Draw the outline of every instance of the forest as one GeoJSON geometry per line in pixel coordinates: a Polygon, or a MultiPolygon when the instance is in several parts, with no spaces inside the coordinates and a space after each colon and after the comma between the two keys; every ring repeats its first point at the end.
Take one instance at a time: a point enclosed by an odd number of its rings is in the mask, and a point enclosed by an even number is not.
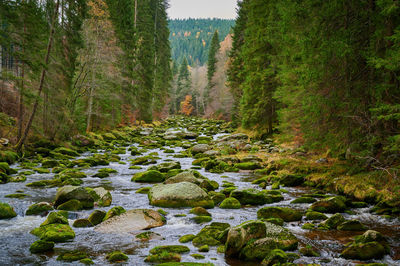
{"type": "Polygon", "coordinates": [[[237,0],[236,20],[216,18],[169,18],[168,11],[174,0],[0,0],[0,264],[5,265],[93,265],[158,265],[162,266],[263,265],[400,265],[400,2],[395,0],[342,1],[304,0],[237,0]]]}

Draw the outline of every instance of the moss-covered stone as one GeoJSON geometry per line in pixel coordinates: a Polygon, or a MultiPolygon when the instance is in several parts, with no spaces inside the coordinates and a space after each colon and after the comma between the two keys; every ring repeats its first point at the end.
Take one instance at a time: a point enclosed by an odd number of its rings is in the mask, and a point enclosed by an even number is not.
{"type": "Polygon", "coordinates": [[[59,212],[51,212],[47,217],[47,219],[40,225],[43,226],[51,224],[69,224],[68,221],[67,217],[64,216],[63,213],[59,212]]]}
{"type": "Polygon", "coordinates": [[[7,198],[11,198],[22,199],[30,195],[22,193],[14,193],[12,194],[8,194],[4,196],[7,198]]]}
{"type": "Polygon", "coordinates": [[[58,190],[55,197],[55,201],[54,206],[57,207],[62,204],[69,201],[70,200],[78,200],[82,204],[82,208],[93,208],[94,204],[94,200],[93,195],[90,193],[91,192],[83,187],[75,186],[71,186],[67,185],[60,188],[58,190]]]}
{"type": "Polygon", "coordinates": [[[304,176],[300,174],[286,174],[282,176],[281,176],[279,180],[280,184],[285,186],[288,187],[293,187],[302,185],[304,182],[304,176]]]}
{"type": "Polygon", "coordinates": [[[234,168],[235,167],[241,170],[253,170],[260,169],[263,167],[259,164],[261,163],[255,162],[245,162],[241,163],[238,163],[234,164],[234,168]]]}
{"type": "Polygon", "coordinates": [[[341,196],[334,196],[336,197],[331,197],[323,199],[312,204],[310,208],[310,210],[324,213],[335,213],[342,212],[346,209],[345,198],[341,196]]]}
{"type": "Polygon", "coordinates": [[[214,202],[215,205],[217,205],[221,203],[226,197],[225,194],[224,194],[220,192],[211,191],[209,192],[208,193],[208,194],[214,202]]]}
{"type": "Polygon", "coordinates": [[[355,220],[350,220],[344,222],[337,227],[338,230],[345,231],[363,231],[367,230],[367,227],[360,222],[361,221],[355,220]]]}
{"type": "Polygon", "coordinates": [[[307,246],[299,249],[299,252],[303,255],[307,257],[318,257],[321,255],[310,246],[308,244],[307,246]]]}
{"type": "Polygon", "coordinates": [[[196,216],[191,219],[196,223],[199,224],[207,223],[212,221],[212,218],[209,216],[196,216]]]}
{"type": "Polygon", "coordinates": [[[164,181],[165,179],[164,175],[160,172],[156,170],[147,170],[149,171],[138,173],[136,173],[133,177],[131,181],[137,182],[140,183],[159,183],[164,181]]]}
{"type": "Polygon", "coordinates": [[[264,265],[280,265],[286,263],[289,259],[288,255],[282,250],[280,249],[275,249],[268,253],[268,254],[263,260],[261,264],[264,265]]]}
{"type": "Polygon", "coordinates": [[[46,252],[51,251],[54,249],[54,242],[41,240],[38,240],[31,244],[30,248],[30,252],[33,253],[42,253],[46,252]]]}
{"type": "Polygon", "coordinates": [[[148,194],[149,190],[150,192],[151,187],[145,187],[138,189],[136,192],[136,193],[141,194],[148,194]]]}
{"type": "Polygon", "coordinates": [[[233,197],[229,197],[229,198],[224,199],[221,203],[219,207],[223,209],[239,209],[241,208],[241,204],[238,200],[233,197]]]}
{"type": "Polygon", "coordinates": [[[17,215],[13,208],[9,204],[0,202],[0,219],[7,219],[12,218],[17,216],[17,215]]]}
{"type": "Polygon", "coordinates": [[[187,234],[189,235],[185,235],[181,237],[180,236],[179,242],[182,243],[187,243],[192,241],[196,236],[192,234],[187,234]]]}
{"type": "MultiPolygon", "coordinates": [[[[181,255],[176,253],[166,252],[162,252],[157,254],[152,254],[146,257],[145,262],[153,263],[172,262],[180,262],[181,260],[181,255]]],[[[181,265],[180,263],[179,265],[181,265]]]]}
{"type": "Polygon", "coordinates": [[[194,214],[198,216],[211,216],[211,215],[205,208],[201,207],[195,207],[190,210],[190,213],[194,214]]]}
{"type": "Polygon", "coordinates": [[[18,160],[18,154],[12,151],[4,150],[5,151],[0,151],[0,162],[5,162],[9,164],[12,164],[18,160]]]}
{"type": "Polygon", "coordinates": [[[111,218],[112,217],[120,215],[126,212],[126,211],[123,207],[119,206],[118,206],[111,208],[106,214],[103,220],[104,221],[105,221],[111,218]]]}
{"type": "Polygon", "coordinates": [[[49,203],[45,202],[39,202],[41,203],[36,203],[30,206],[29,207],[26,212],[25,214],[28,215],[42,215],[52,210],[53,210],[53,208],[49,203]]]}
{"type": "Polygon", "coordinates": [[[79,200],[73,199],[61,204],[57,207],[57,210],[75,211],[81,210],[83,209],[83,205],[82,204],[79,200]]]}
{"type": "Polygon", "coordinates": [[[312,203],[316,202],[316,199],[315,199],[311,197],[301,197],[296,199],[290,202],[293,204],[300,203],[312,203]]]}
{"type": "Polygon", "coordinates": [[[176,253],[180,254],[190,252],[190,250],[187,246],[179,245],[168,245],[166,246],[157,246],[151,249],[150,252],[152,254],[158,254],[163,252],[176,253]]]}
{"type": "Polygon", "coordinates": [[[58,162],[60,161],[54,160],[44,160],[42,163],[42,167],[45,168],[51,168],[58,167],[60,163],[58,162]]]}
{"type": "Polygon", "coordinates": [[[84,252],[78,250],[76,251],[67,251],[60,254],[57,258],[58,261],[64,261],[69,262],[78,261],[84,259],[88,257],[88,255],[84,252]]]}
{"type": "Polygon", "coordinates": [[[273,191],[259,191],[255,189],[238,189],[236,190],[235,190],[230,193],[230,197],[232,197],[238,200],[241,204],[242,205],[261,205],[268,204],[281,201],[284,198],[279,194],[281,193],[276,194],[272,194],[273,191]]]}
{"type": "Polygon", "coordinates": [[[343,224],[346,220],[345,219],[341,214],[337,213],[319,224],[318,228],[327,230],[336,229],[339,225],[343,224]]]}
{"type": "Polygon", "coordinates": [[[313,211],[310,211],[306,212],[306,219],[309,220],[325,220],[329,218],[324,214],[319,212],[317,212],[313,211]]]}
{"type": "Polygon", "coordinates": [[[372,260],[370,259],[381,259],[386,253],[384,246],[377,242],[370,242],[366,243],[354,243],[347,247],[341,254],[341,256],[347,259],[372,260]]]}
{"type": "Polygon", "coordinates": [[[204,245],[198,248],[199,253],[200,252],[209,252],[209,246],[208,245],[204,245]]]}
{"type": "Polygon", "coordinates": [[[73,226],[73,227],[80,228],[84,228],[93,227],[93,224],[87,219],[78,219],[74,221],[73,226]]]}
{"type": "Polygon", "coordinates": [[[111,263],[123,262],[128,260],[129,259],[127,255],[120,251],[114,251],[110,253],[109,252],[106,256],[106,259],[111,263]]]}
{"type": "Polygon", "coordinates": [[[269,219],[265,219],[265,221],[279,226],[283,226],[284,222],[284,220],[280,218],[267,218],[269,219]]]}
{"type": "Polygon", "coordinates": [[[302,214],[298,211],[290,208],[282,207],[265,207],[257,211],[257,216],[259,219],[264,218],[262,219],[275,218],[280,218],[284,220],[285,222],[300,221],[302,217],[302,214]]]}
{"type": "Polygon", "coordinates": [[[224,235],[225,237],[224,231],[231,227],[230,226],[230,225],[226,223],[222,223],[214,222],[209,225],[206,226],[200,230],[200,231],[193,240],[192,242],[194,246],[199,247],[203,245],[216,246],[218,246],[225,242],[224,235]]]}
{"type": "Polygon", "coordinates": [[[75,234],[71,227],[69,225],[65,224],[48,224],[50,225],[41,226],[31,231],[31,233],[37,236],[42,240],[56,242],[65,242],[74,238],[75,238],[75,234]]]}
{"type": "Polygon", "coordinates": [[[106,215],[106,212],[101,210],[95,210],[89,215],[88,219],[91,224],[96,225],[100,224],[103,220],[106,215]]]}
{"type": "Polygon", "coordinates": [[[305,230],[314,230],[316,227],[316,225],[312,223],[305,223],[301,228],[305,230]]]}
{"type": "Polygon", "coordinates": [[[0,172],[4,173],[8,175],[16,174],[17,172],[17,171],[11,168],[10,167],[8,163],[6,162],[0,162],[0,172]]]}
{"type": "Polygon", "coordinates": [[[80,262],[81,263],[85,265],[92,265],[95,263],[91,260],[93,259],[87,258],[83,258],[85,259],[81,259],[80,262]]]}
{"type": "Polygon", "coordinates": [[[204,255],[198,254],[191,254],[190,256],[196,259],[201,260],[199,259],[203,259],[206,257],[204,255]]]}
{"type": "Polygon", "coordinates": [[[79,155],[79,153],[74,150],[68,148],[62,147],[58,148],[57,147],[54,151],[58,153],[75,157],[78,157],[79,155]]]}

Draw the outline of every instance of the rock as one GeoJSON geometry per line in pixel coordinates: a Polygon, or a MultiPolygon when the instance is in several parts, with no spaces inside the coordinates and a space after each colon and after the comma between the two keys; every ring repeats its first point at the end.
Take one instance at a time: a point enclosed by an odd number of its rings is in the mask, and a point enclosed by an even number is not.
{"type": "Polygon", "coordinates": [[[185,171],[178,174],[177,175],[167,179],[164,183],[167,184],[171,184],[183,182],[189,182],[194,184],[199,185],[201,184],[202,180],[198,178],[190,171],[185,171]]]}
{"type": "Polygon", "coordinates": [[[45,168],[53,168],[59,166],[59,162],[55,160],[44,160],[42,163],[42,167],[45,168]]]}
{"type": "MultiPolygon", "coordinates": [[[[162,265],[164,264],[170,266],[175,264],[173,264],[170,263],[176,262],[180,262],[181,260],[181,255],[176,253],[163,252],[163,253],[156,254],[152,254],[146,257],[145,262],[154,263],[163,263],[157,265],[162,265]]],[[[185,265],[180,263],[178,264],[175,265],[183,265],[185,265]]],[[[192,265],[194,264],[189,264],[192,265]]]]}
{"type": "Polygon", "coordinates": [[[6,162],[0,162],[0,172],[4,173],[8,175],[16,174],[17,172],[17,171],[11,168],[10,167],[8,163],[6,162]]]}
{"type": "Polygon", "coordinates": [[[343,224],[346,220],[345,219],[341,214],[337,213],[326,220],[320,223],[319,228],[328,230],[332,229],[336,229],[339,225],[343,224]]]}
{"type": "Polygon", "coordinates": [[[150,192],[151,187],[141,187],[143,188],[139,188],[135,193],[142,194],[148,194],[149,190],[150,192]]]}
{"type": "Polygon", "coordinates": [[[334,196],[336,197],[331,197],[319,200],[311,205],[310,210],[325,213],[335,213],[342,212],[346,209],[345,198],[341,196],[334,196]]]}
{"type": "Polygon", "coordinates": [[[127,261],[129,259],[127,255],[120,251],[115,251],[106,255],[106,259],[111,263],[122,262],[127,261]]]}
{"type": "Polygon", "coordinates": [[[162,207],[170,207],[174,208],[179,207],[195,207],[214,208],[214,203],[205,191],[198,186],[194,184],[187,182],[179,182],[181,183],[169,184],[162,184],[153,186],[148,193],[148,197],[151,205],[162,207]]]}
{"type": "Polygon", "coordinates": [[[31,231],[32,234],[38,237],[42,240],[56,242],[56,243],[61,242],[65,242],[71,239],[75,238],[75,234],[71,227],[69,225],[65,224],[47,224],[49,225],[41,226],[31,231]]]}
{"type": "Polygon", "coordinates": [[[312,203],[316,202],[316,199],[315,199],[311,197],[301,197],[296,199],[290,202],[293,204],[300,203],[312,203]]]}
{"type": "Polygon", "coordinates": [[[30,252],[33,253],[42,253],[46,252],[51,251],[54,249],[54,245],[55,243],[53,242],[41,240],[38,240],[31,244],[30,248],[30,252]]]}
{"type": "Polygon", "coordinates": [[[238,200],[241,204],[242,205],[262,205],[280,201],[284,199],[283,198],[280,194],[276,195],[270,194],[272,192],[263,191],[259,191],[255,189],[238,189],[236,190],[235,190],[230,193],[230,197],[232,197],[238,200]]]}
{"type": "Polygon", "coordinates": [[[212,221],[212,218],[209,216],[196,216],[192,218],[191,218],[195,223],[200,224],[207,223],[212,221]]]}
{"type": "Polygon", "coordinates": [[[224,232],[230,228],[230,225],[226,223],[222,223],[214,222],[209,225],[206,226],[200,230],[200,231],[195,237],[192,242],[195,247],[199,247],[203,245],[216,246],[218,246],[222,244],[226,241],[226,235],[224,232]]]}
{"type": "Polygon", "coordinates": [[[75,157],[78,157],[79,155],[79,153],[71,149],[70,149],[63,147],[59,147],[61,148],[56,148],[54,151],[58,153],[75,157]]]}
{"type": "Polygon", "coordinates": [[[95,263],[89,258],[83,258],[85,259],[81,259],[80,262],[81,263],[85,265],[91,265],[95,263]]]}
{"type": "Polygon", "coordinates": [[[363,235],[356,237],[356,241],[360,243],[377,242],[387,245],[387,239],[379,232],[372,230],[367,230],[363,235]]]}
{"type": "Polygon", "coordinates": [[[310,246],[305,246],[307,247],[304,247],[300,249],[299,248],[299,252],[303,255],[307,257],[318,257],[321,255],[310,246]]]}
{"type": "Polygon", "coordinates": [[[135,238],[140,239],[142,241],[148,241],[152,239],[163,240],[165,239],[163,238],[162,238],[160,234],[155,233],[148,231],[141,233],[136,235],[135,238]]]}
{"type": "Polygon", "coordinates": [[[272,266],[273,265],[279,265],[283,264],[289,260],[289,258],[285,252],[279,249],[275,249],[268,253],[268,254],[263,260],[261,264],[262,265],[272,266]]]}
{"type": "Polygon", "coordinates": [[[68,219],[66,216],[64,216],[62,212],[51,212],[47,217],[47,219],[40,225],[43,226],[51,224],[69,224],[68,219]]]}
{"type": "Polygon", "coordinates": [[[241,207],[241,203],[236,199],[232,197],[229,197],[222,201],[222,202],[219,207],[223,209],[240,209],[241,207]]]}
{"type": "Polygon", "coordinates": [[[176,169],[181,169],[181,167],[180,162],[172,161],[174,162],[168,162],[162,163],[158,165],[157,166],[157,170],[161,172],[162,173],[166,173],[171,170],[176,169]]]}
{"type": "Polygon", "coordinates": [[[351,221],[346,221],[341,224],[337,227],[338,230],[345,231],[364,231],[368,228],[367,227],[363,225],[360,221],[356,220],[349,220],[351,221]]]}
{"type": "Polygon", "coordinates": [[[305,223],[301,228],[305,230],[314,230],[316,227],[316,225],[311,223],[305,223]]]}
{"type": "Polygon", "coordinates": [[[209,246],[208,245],[204,245],[200,247],[199,247],[198,251],[201,252],[209,252],[209,246]]]}
{"type": "Polygon", "coordinates": [[[98,187],[93,189],[95,195],[92,194],[95,200],[97,205],[101,207],[107,207],[111,205],[112,201],[112,196],[110,192],[102,187],[98,187]]]}
{"type": "Polygon", "coordinates": [[[30,206],[29,207],[26,212],[25,214],[28,215],[41,215],[45,214],[50,211],[54,209],[53,208],[49,203],[45,202],[39,202],[41,203],[37,203],[30,206]]]}
{"type": "Polygon", "coordinates": [[[329,218],[324,214],[319,212],[312,211],[308,211],[306,214],[306,219],[309,220],[325,220],[329,218]]]}
{"type": "Polygon", "coordinates": [[[220,192],[210,191],[208,194],[214,202],[215,205],[217,205],[223,201],[226,197],[223,193],[220,192]]]}
{"type": "Polygon", "coordinates": [[[131,181],[142,183],[159,183],[164,181],[165,179],[164,175],[160,172],[156,170],[147,170],[149,171],[138,173],[136,173],[133,177],[131,181]]]}
{"type": "Polygon", "coordinates": [[[284,222],[284,220],[280,218],[270,218],[266,219],[265,220],[263,219],[261,220],[268,222],[279,226],[283,226],[284,222]]]}
{"type": "Polygon", "coordinates": [[[347,259],[372,260],[370,259],[381,259],[386,253],[384,246],[377,242],[370,242],[366,243],[354,243],[347,247],[341,254],[341,256],[347,259]]]}
{"type": "Polygon", "coordinates": [[[247,156],[241,159],[240,160],[241,163],[250,162],[262,162],[262,159],[255,155],[247,155],[247,156]]]}
{"type": "Polygon", "coordinates": [[[263,219],[274,218],[280,218],[284,220],[285,222],[300,221],[302,217],[302,215],[299,211],[284,207],[265,207],[263,208],[258,210],[257,213],[257,217],[258,219],[265,218],[263,219]]]}
{"type": "Polygon", "coordinates": [[[74,221],[73,226],[74,227],[78,228],[82,228],[93,227],[94,225],[87,219],[78,219],[74,221]]]}
{"type": "Polygon", "coordinates": [[[126,211],[123,207],[119,206],[118,206],[111,208],[106,214],[103,220],[104,221],[105,221],[115,216],[118,216],[126,212],[126,211]]]}
{"type": "Polygon", "coordinates": [[[60,188],[58,190],[55,197],[55,201],[54,206],[57,207],[62,204],[68,201],[73,199],[78,200],[82,203],[82,207],[85,208],[93,208],[94,204],[94,199],[90,193],[85,188],[77,186],[72,186],[68,185],[60,188]]]}
{"type": "Polygon", "coordinates": [[[205,259],[205,256],[200,254],[193,254],[189,255],[196,259],[200,260],[201,259],[205,259]]]}
{"type": "Polygon", "coordinates": [[[227,136],[226,136],[220,139],[219,142],[221,142],[233,140],[248,140],[249,138],[246,134],[240,133],[236,133],[238,134],[234,134],[227,136]]]}
{"type": "Polygon", "coordinates": [[[84,252],[77,250],[75,251],[66,251],[61,253],[57,258],[58,261],[62,261],[71,262],[78,261],[87,258],[88,255],[84,252]]]}
{"type": "Polygon", "coordinates": [[[100,224],[103,220],[106,215],[106,211],[96,210],[92,212],[88,218],[91,224],[96,225],[100,224]]]}
{"type": "Polygon", "coordinates": [[[263,167],[259,164],[261,163],[255,162],[245,162],[241,163],[238,163],[234,164],[234,168],[235,167],[241,170],[253,170],[260,169],[263,167]]]}
{"type": "Polygon", "coordinates": [[[190,234],[182,236],[179,240],[180,243],[187,243],[192,241],[196,236],[192,234],[190,234]]]}
{"type": "Polygon", "coordinates": [[[95,227],[95,231],[103,233],[114,233],[123,234],[128,233],[133,231],[144,230],[151,229],[149,228],[159,227],[165,224],[165,218],[160,214],[157,211],[145,209],[133,209],[135,210],[130,210],[117,216],[107,219],[103,222],[95,227]]]}
{"type": "Polygon", "coordinates": [[[79,147],[89,147],[94,145],[94,141],[90,138],[86,136],[81,135],[77,135],[72,138],[74,145],[78,146],[79,147]]]}
{"type": "Polygon", "coordinates": [[[232,228],[229,231],[226,244],[226,250],[225,255],[228,257],[236,257],[245,260],[257,260],[261,261],[263,259],[274,249],[290,250],[296,249],[298,244],[297,238],[285,228],[267,222],[257,221],[247,221],[247,222],[232,228]]]}
{"type": "Polygon", "coordinates": [[[303,175],[296,174],[298,175],[292,174],[284,174],[280,179],[280,184],[285,186],[288,187],[292,187],[299,186],[303,184],[305,180],[303,175]]]}
{"type": "Polygon", "coordinates": [[[194,207],[194,208],[190,210],[190,213],[200,216],[211,216],[211,214],[205,209],[201,207],[194,207]]]}
{"type": "Polygon", "coordinates": [[[164,252],[173,253],[183,254],[184,253],[190,252],[190,250],[187,246],[181,245],[170,245],[166,246],[157,246],[155,247],[150,250],[150,254],[159,254],[164,252]]]}
{"type": "Polygon", "coordinates": [[[209,150],[211,150],[211,146],[210,146],[207,144],[198,144],[194,146],[191,149],[191,153],[194,155],[199,153],[203,153],[209,150]]]}
{"type": "Polygon", "coordinates": [[[0,219],[7,219],[12,218],[17,216],[17,215],[13,208],[9,204],[0,202],[0,219]]]}
{"type": "Polygon", "coordinates": [[[205,152],[204,153],[204,154],[211,157],[216,156],[218,156],[222,153],[218,150],[209,150],[205,152]]]}
{"type": "Polygon", "coordinates": [[[73,199],[59,205],[57,208],[57,210],[75,211],[82,210],[83,208],[83,206],[79,200],[73,199]]]}

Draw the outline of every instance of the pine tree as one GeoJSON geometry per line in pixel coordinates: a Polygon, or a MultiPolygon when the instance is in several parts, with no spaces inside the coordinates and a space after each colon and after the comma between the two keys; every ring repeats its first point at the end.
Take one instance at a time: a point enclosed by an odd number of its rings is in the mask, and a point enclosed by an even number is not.
{"type": "Polygon", "coordinates": [[[218,31],[215,31],[213,37],[211,41],[210,47],[208,55],[207,74],[207,80],[208,82],[207,87],[205,91],[204,99],[208,102],[210,101],[209,96],[211,88],[214,86],[212,80],[216,70],[216,64],[217,62],[216,55],[220,48],[220,43],[219,38],[218,31]]]}
{"type": "Polygon", "coordinates": [[[176,106],[175,110],[180,110],[180,103],[184,100],[185,96],[190,94],[191,85],[189,67],[186,58],[184,58],[181,64],[179,71],[177,82],[175,105],[176,106]]]}

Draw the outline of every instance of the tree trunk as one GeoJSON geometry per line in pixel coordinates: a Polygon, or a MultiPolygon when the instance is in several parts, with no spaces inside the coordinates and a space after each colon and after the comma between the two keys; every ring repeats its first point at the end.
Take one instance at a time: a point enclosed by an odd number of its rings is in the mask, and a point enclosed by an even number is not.
{"type": "Polygon", "coordinates": [[[40,96],[43,89],[46,73],[46,68],[49,62],[51,50],[53,42],[55,31],[55,24],[57,20],[58,11],[59,7],[59,0],[57,0],[56,5],[54,12],[54,16],[52,20],[46,54],[44,62],[44,66],[41,73],[40,81],[37,96],[34,104],[33,109],[26,126],[23,134],[19,140],[16,146],[16,151],[20,152],[28,135],[33,121],[38,107],[39,103],[40,96]]]}
{"type": "Polygon", "coordinates": [[[90,132],[91,126],[92,109],[93,105],[93,87],[90,88],[89,97],[88,110],[87,123],[86,132],[90,132]]]}

